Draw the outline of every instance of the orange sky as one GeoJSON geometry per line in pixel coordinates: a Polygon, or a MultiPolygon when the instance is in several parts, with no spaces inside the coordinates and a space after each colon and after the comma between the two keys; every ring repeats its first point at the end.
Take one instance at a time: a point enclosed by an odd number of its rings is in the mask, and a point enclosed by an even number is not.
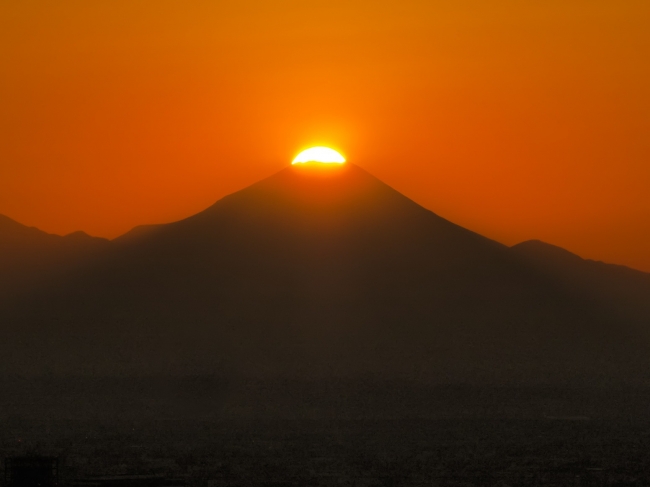
{"type": "Polygon", "coordinates": [[[174,221],[199,211],[221,197],[286,167],[298,150],[314,143],[340,149],[348,158],[424,206],[453,221],[509,245],[536,237],[584,256],[650,270],[650,2],[598,0],[493,1],[433,0],[351,0],[71,1],[3,0],[0,4],[0,213],[57,234],[81,229],[95,235],[115,237],[137,224],[174,221]]]}

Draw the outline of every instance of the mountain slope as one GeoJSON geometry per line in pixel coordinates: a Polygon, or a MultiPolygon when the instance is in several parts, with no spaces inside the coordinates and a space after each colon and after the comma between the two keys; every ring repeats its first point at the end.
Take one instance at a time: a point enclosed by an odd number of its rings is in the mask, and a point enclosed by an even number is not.
{"type": "Polygon", "coordinates": [[[33,227],[28,227],[0,214],[0,299],[6,299],[43,284],[63,272],[69,272],[78,267],[86,264],[91,259],[108,248],[109,242],[104,239],[92,237],[82,232],[77,232],[64,236],[48,234],[33,227]]]}
{"type": "Polygon", "coordinates": [[[536,240],[530,240],[511,247],[523,260],[540,272],[561,285],[567,294],[590,300],[595,305],[604,306],[624,322],[636,322],[641,326],[650,324],[650,274],[619,265],[584,259],[562,248],[536,240]]]}
{"type": "Polygon", "coordinates": [[[16,342],[6,346],[2,364],[5,372],[116,374],[210,374],[255,377],[356,377],[403,378],[432,382],[539,382],[644,380],[648,343],[639,327],[618,322],[613,310],[566,291],[557,281],[506,247],[460,227],[423,208],[352,164],[334,168],[292,167],[221,200],[203,212],[179,222],[154,227],[113,244],[110,252],[72,283],[35,296],[4,312],[16,342]]]}

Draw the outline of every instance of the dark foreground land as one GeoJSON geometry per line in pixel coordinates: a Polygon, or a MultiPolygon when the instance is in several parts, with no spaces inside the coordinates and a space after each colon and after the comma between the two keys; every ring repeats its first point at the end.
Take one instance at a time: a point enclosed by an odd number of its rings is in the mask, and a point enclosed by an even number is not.
{"type": "Polygon", "coordinates": [[[500,420],[455,419],[451,420],[291,421],[253,421],[242,423],[171,421],[103,425],[83,423],[15,424],[3,429],[2,448],[5,453],[19,453],[21,443],[36,443],[44,450],[57,452],[64,457],[62,484],[74,485],[95,476],[160,475],[169,479],[182,479],[184,484],[202,486],[231,485],[598,485],[648,485],[650,481],[650,425],[628,424],[609,421],[544,419],[534,420],[500,420]]]}
{"type": "Polygon", "coordinates": [[[404,387],[382,388],[358,385],[357,395],[349,390],[353,386],[277,384],[263,388],[257,383],[244,390],[202,379],[191,379],[179,384],[133,382],[129,388],[115,381],[93,381],[98,390],[50,381],[5,384],[2,406],[1,453],[6,456],[36,453],[61,457],[61,485],[96,485],[97,477],[138,481],[135,476],[157,476],[171,485],[214,487],[221,485],[456,485],[460,486],[521,485],[650,485],[650,415],[647,390],[633,389],[501,388],[442,387],[424,388],[404,387]]]}

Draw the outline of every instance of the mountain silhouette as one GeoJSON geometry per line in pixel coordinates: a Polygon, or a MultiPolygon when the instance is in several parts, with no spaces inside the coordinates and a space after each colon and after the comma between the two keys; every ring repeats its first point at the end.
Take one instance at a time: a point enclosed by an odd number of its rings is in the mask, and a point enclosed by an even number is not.
{"type": "Polygon", "coordinates": [[[68,273],[86,264],[94,257],[106,250],[110,244],[108,240],[89,236],[83,232],[77,232],[64,236],[52,235],[32,227],[25,226],[5,216],[0,215],[0,302],[27,290],[34,291],[35,287],[42,286],[50,279],[63,273],[68,273]]]}
{"type": "Polygon", "coordinates": [[[568,294],[590,301],[593,306],[608,308],[610,314],[618,316],[617,321],[624,323],[637,323],[640,329],[648,328],[650,313],[650,274],[619,265],[584,259],[562,248],[536,240],[531,240],[516,245],[511,248],[540,272],[553,280],[568,294]]]}
{"type": "Polygon", "coordinates": [[[5,336],[0,363],[3,374],[116,375],[166,376],[198,374],[266,379],[373,378],[441,383],[622,383],[647,381],[648,369],[649,275],[628,269],[590,262],[543,243],[529,242],[510,248],[449,222],[420,206],[353,164],[331,167],[293,166],[221,200],[202,212],[176,223],[141,227],[113,241],[53,284],[23,293],[0,310],[5,336]]]}

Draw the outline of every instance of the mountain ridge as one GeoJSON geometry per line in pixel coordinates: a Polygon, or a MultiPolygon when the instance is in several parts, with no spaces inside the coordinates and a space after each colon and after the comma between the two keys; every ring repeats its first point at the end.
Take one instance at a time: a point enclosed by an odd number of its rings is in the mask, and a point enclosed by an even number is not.
{"type": "Polygon", "coordinates": [[[106,239],[90,236],[84,232],[79,231],[63,236],[50,234],[36,228],[23,225],[4,215],[0,215],[0,302],[4,298],[9,299],[40,286],[62,274],[68,273],[88,263],[105,250],[111,243],[106,239]]]}
{"type": "MultiPolygon", "coordinates": [[[[204,211],[180,221],[141,229],[114,245],[72,279],[30,296],[4,312],[5,332],[14,338],[6,343],[0,373],[67,374],[82,370],[90,374],[215,374],[257,377],[359,377],[400,378],[438,383],[463,382],[487,383],[644,381],[649,340],[643,322],[650,314],[637,300],[625,301],[614,293],[611,305],[595,297],[579,278],[580,292],[566,286],[567,276],[548,270],[550,261],[531,257],[530,245],[509,248],[437,216],[354,165],[348,165],[330,170],[293,166],[216,202],[204,211]]],[[[636,292],[645,297],[644,286],[636,292]]]]}

